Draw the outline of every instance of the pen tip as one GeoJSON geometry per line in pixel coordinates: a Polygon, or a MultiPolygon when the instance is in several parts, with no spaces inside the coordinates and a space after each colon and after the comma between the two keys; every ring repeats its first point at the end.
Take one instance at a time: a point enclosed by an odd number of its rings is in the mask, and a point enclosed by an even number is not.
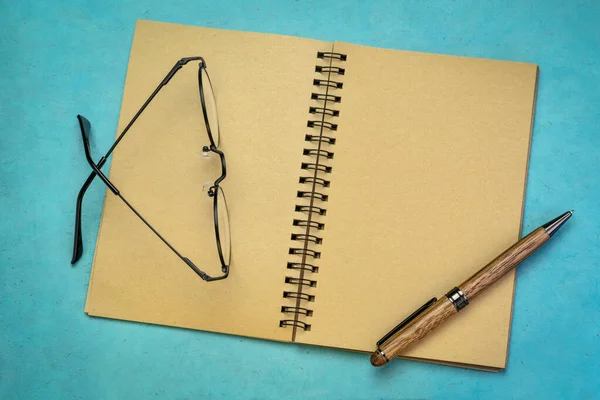
{"type": "Polygon", "coordinates": [[[566,212],[558,217],[550,221],[542,226],[545,230],[548,235],[550,236],[554,235],[563,224],[572,216],[573,212],[572,210],[566,212]]]}
{"type": "Polygon", "coordinates": [[[378,367],[386,364],[388,362],[387,361],[379,351],[376,351],[371,355],[370,362],[374,367],[378,367]]]}
{"type": "Polygon", "coordinates": [[[570,210],[570,211],[571,216],[574,212],[574,210],[570,210]]]}

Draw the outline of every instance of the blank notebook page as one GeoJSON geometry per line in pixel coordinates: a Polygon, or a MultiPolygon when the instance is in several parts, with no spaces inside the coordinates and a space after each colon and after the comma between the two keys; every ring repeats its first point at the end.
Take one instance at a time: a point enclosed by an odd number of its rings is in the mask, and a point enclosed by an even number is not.
{"type": "MultiPolygon", "coordinates": [[[[222,185],[228,202],[232,247],[231,274],[226,280],[208,283],[203,281],[159,240],[121,201],[109,192],[106,198],[85,311],[93,315],[287,341],[291,338],[290,330],[279,327],[285,280],[290,235],[305,133],[316,51],[330,51],[333,44],[307,39],[200,28],[139,20],[136,28],[127,74],[119,127],[120,132],[176,61],[183,57],[200,56],[205,58],[217,101],[220,124],[220,149],[225,153],[228,174],[222,185]]],[[[220,159],[213,153],[208,160],[202,157],[202,147],[209,144],[199,97],[197,62],[190,62],[165,86],[117,148],[112,159],[110,177],[127,199],[185,256],[210,275],[220,274],[213,220],[213,201],[202,188],[213,183],[221,174],[220,159]]]]}
{"type": "MultiPolygon", "coordinates": [[[[413,311],[434,296],[439,297],[461,282],[519,239],[537,71],[536,65],[380,49],[335,42],[334,51],[347,55],[335,151],[333,160],[321,259],[311,331],[297,334],[300,342],[368,351],[387,332],[413,311]]],[[[405,356],[499,368],[505,367],[515,276],[513,271],[468,307],[408,352],[405,356]]]]}

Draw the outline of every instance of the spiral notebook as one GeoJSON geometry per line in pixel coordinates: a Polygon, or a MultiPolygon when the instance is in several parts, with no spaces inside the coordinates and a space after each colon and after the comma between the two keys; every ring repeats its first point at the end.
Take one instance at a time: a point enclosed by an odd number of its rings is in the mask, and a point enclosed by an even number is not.
{"type": "MultiPolygon", "coordinates": [[[[122,102],[119,132],[178,59],[190,56],[205,57],[218,105],[222,148],[227,158],[227,178],[223,183],[229,208],[232,250],[231,273],[226,280],[206,284],[171,252],[110,192],[106,196],[86,304],[89,315],[360,351],[371,352],[378,339],[423,303],[463,280],[519,238],[538,68],[531,64],[401,51],[291,37],[139,21],[135,31],[122,102]]],[[[155,99],[113,154],[109,175],[129,201],[186,256],[208,273],[219,273],[220,266],[215,245],[212,202],[202,187],[220,174],[220,160],[201,156],[207,142],[198,94],[197,65],[183,67],[155,99]]],[[[471,306],[405,354],[410,358],[494,370],[505,368],[513,299],[514,273],[509,275],[471,306]]]]}

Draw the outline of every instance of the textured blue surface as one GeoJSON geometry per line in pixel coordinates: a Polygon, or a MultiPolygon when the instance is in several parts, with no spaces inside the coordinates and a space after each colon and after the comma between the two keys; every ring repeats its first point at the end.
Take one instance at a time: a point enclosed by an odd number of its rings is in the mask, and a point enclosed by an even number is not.
{"type": "MultiPolygon", "coordinates": [[[[583,399],[600,398],[600,132],[600,2],[586,1],[525,0],[517,2],[459,1],[339,1],[141,1],[0,1],[0,209],[0,399],[26,399],[245,398],[412,399],[423,398],[506,398],[583,399]],[[87,251],[75,269],[69,265],[76,191],[89,171],[82,154],[75,117],[78,112],[93,118],[100,148],[107,148],[114,137],[134,24],[138,18],[205,26],[276,33],[402,49],[532,62],[540,65],[538,100],[523,228],[526,232],[571,207],[577,212],[553,242],[519,268],[508,370],[494,374],[399,360],[378,371],[369,365],[367,355],[86,317],[83,309],[93,252],[87,251]]],[[[90,250],[95,242],[104,190],[98,180],[88,194],[84,210],[84,246],[90,250]]]]}

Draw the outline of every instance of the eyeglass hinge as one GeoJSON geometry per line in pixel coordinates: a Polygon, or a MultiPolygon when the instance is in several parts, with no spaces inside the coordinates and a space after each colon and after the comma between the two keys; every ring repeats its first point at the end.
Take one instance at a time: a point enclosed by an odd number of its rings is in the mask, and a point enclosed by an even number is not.
{"type": "Polygon", "coordinates": [[[178,62],[178,64],[182,65],[182,66],[187,64],[188,62],[193,61],[199,60],[204,67],[206,67],[206,63],[203,57],[197,56],[195,57],[189,57],[181,58],[178,62]]]}
{"type": "Polygon", "coordinates": [[[204,280],[206,281],[208,277],[208,275],[195,266],[195,265],[190,259],[186,257],[182,257],[182,260],[197,274],[204,280]]]}
{"type": "Polygon", "coordinates": [[[201,65],[206,66],[206,64],[203,58],[201,57],[188,57],[186,58],[182,58],[176,62],[174,66],[161,83],[161,86],[165,86],[171,79],[176,73],[176,72],[189,62],[192,61],[199,60],[201,61],[201,65]]]}

